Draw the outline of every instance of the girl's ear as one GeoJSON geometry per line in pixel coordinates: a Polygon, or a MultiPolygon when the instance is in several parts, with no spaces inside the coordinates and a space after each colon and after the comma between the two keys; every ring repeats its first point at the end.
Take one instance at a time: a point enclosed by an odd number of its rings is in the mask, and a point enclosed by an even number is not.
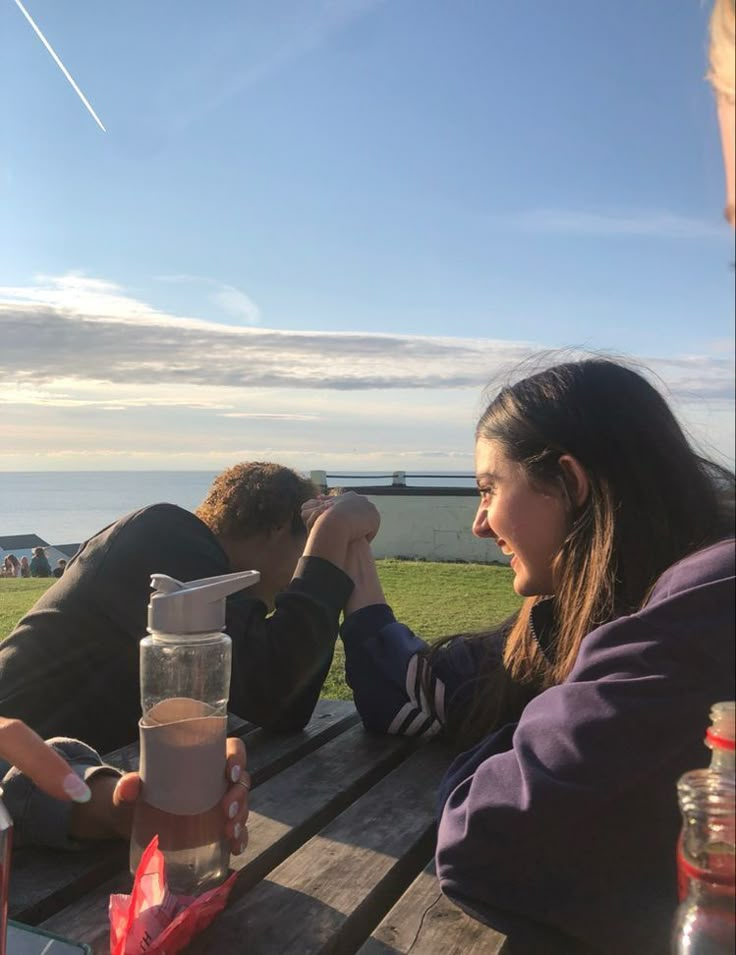
{"type": "Polygon", "coordinates": [[[590,491],[590,482],[586,471],[577,458],[569,454],[565,454],[560,457],[558,462],[562,473],[562,478],[572,503],[576,507],[581,507],[587,499],[590,491]]]}

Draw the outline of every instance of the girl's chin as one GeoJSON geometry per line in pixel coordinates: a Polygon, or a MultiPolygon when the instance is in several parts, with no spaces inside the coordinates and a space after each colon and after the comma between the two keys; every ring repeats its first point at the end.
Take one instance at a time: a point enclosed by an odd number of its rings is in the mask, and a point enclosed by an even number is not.
{"type": "Polygon", "coordinates": [[[517,595],[524,597],[536,597],[548,592],[536,586],[522,570],[515,568],[516,570],[512,586],[517,595]]]}

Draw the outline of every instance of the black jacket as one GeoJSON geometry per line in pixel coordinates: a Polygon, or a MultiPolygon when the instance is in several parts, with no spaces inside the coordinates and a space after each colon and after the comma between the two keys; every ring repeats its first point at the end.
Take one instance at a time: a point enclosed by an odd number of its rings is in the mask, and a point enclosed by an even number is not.
{"type": "MultiPolygon", "coordinates": [[[[232,572],[225,553],[208,527],[191,512],[170,504],[156,504],[126,516],[89,539],[69,563],[64,574],[47,591],[0,646],[0,714],[24,720],[43,737],[62,736],[80,738],[103,753],[135,740],[139,715],[139,640],[145,637],[151,573],[163,573],[184,581],[232,572]]],[[[332,659],[340,612],[352,589],[351,579],[329,561],[303,557],[287,590],[276,597],[276,611],[268,617],[266,604],[243,591],[228,598],[226,630],[233,642],[233,665],[229,709],[242,718],[277,731],[298,730],[309,720],[332,659]]]]}

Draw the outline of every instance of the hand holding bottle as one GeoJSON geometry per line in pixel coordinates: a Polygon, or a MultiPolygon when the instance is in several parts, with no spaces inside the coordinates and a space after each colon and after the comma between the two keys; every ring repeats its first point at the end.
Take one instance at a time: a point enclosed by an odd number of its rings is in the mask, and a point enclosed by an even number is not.
{"type": "MultiPolygon", "coordinates": [[[[134,809],[141,790],[141,781],[138,773],[129,773],[121,777],[108,774],[98,774],[90,780],[89,787],[91,798],[86,804],[74,807],[70,825],[70,836],[80,840],[122,838],[130,838],[134,809]]],[[[250,775],[245,771],[246,759],[245,747],[241,739],[228,738],[226,744],[227,759],[225,775],[229,785],[220,803],[223,832],[229,842],[231,854],[240,854],[247,845],[247,821],[249,809],[248,800],[250,785],[250,775]]]]}

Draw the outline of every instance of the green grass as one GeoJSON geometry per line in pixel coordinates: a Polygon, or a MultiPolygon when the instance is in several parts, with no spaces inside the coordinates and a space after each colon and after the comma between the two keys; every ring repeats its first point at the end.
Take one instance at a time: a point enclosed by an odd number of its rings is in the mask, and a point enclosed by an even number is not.
{"type": "Polygon", "coordinates": [[[52,578],[21,578],[17,579],[0,579],[0,639],[4,639],[14,627],[20,618],[56,580],[52,578]]]}
{"type": "MultiPolygon", "coordinates": [[[[385,559],[378,561],[379,574],[389,603],[398,619],[409,626],[418,635],[431,642],[439,637],[457,632],[482,630],[506,618],[520,606],[520,600],[512,590],[512,572],[506,567],[494,565],[439,563],[385,559]]],[[[54,581],[45,579],[9,580],[0,579],[0,638],[4,638],[13,628],[18,620],[54,581]]],[[[338,640],[334,662],[323,689],[323,697],[351,699],[350,691],[344,680],[344,656],[341,644],[338,640]]]]}

